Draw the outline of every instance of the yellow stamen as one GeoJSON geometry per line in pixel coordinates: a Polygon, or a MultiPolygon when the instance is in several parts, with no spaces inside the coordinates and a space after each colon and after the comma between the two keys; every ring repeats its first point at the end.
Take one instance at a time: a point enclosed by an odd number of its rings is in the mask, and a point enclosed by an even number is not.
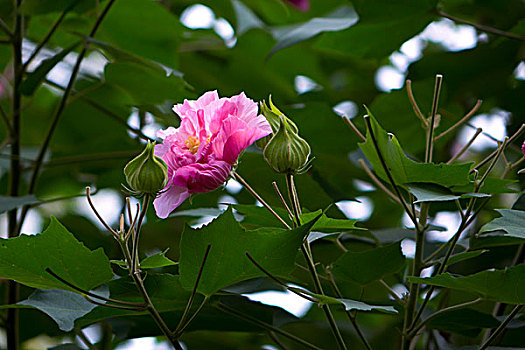
{"type": "Polygon", "coordinates": [[[185,143],[185,144],[188,148],[189,151],[193,154],[194,154],[197,152],[200,145],[200,141],[198,137],[194,136],[189,136],[185,143]]]}

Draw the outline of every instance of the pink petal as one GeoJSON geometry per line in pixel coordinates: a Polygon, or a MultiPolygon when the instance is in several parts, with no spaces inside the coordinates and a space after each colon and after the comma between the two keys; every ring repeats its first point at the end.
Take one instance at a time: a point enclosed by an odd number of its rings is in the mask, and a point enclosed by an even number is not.
{"type": "Polygon", "coordinates": [[[177,186],[186,187],[190,193],[200,193],[212,191],[221,186],[227,179],[231,170],[231,165],[227,162],[215,160],[212,160],[208,163],[195,163],[177,169],[173,179],[173,184],[177,186]]]}
{"type": "Polygon", "coordinates": [[[155,199],[153,203],[156,213],[158,217],[164,219],[183,202],[190,196],[188,189],[184,187],[174,186],[170,186],[168,190],[155,199]]]}

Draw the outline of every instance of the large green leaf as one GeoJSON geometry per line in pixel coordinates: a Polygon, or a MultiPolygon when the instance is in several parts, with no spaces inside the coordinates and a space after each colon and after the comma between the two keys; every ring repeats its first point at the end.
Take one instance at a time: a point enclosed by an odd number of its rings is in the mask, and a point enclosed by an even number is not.
{"type": "Polygon", "coordinates": [[[356,252],[348,251],[336,260],[333,264],[331,270],[336,280],[349,281],[355,282],[363,285],[382,278],[387,275],[397,272],[404,266],[405,258],[402,253],[400,243],[395,243],[385,246],[361,252],[356,252]]]}
{"type": "Polygon", "coordinates": [[[105,66],[104,76],[106,81],[111,84],[125,90],[135,100],[137,104],[161,104],[167,100],[176,101],[182,99],[185,84],[182,78],[173,74],[167,75],[163,72],[144,65],[132,62],[126,62],[122,63],[112,63],[105,66]]]}
{"type": "MultiPolygon", "coordinates": [[[[469,181],[470,164],[455,165],[426,163],[419,163],[412,160],[407,157],[397,139],[394,135],[387,133],[377,122],[374,117],[370,115],[370,120],[373,132],[379,149],[394,180],[398,185],[417,182],[422,183],[432,183],[443,186],[448,187],[456,185],[467,185],[469,181]]],[[[369,132],[367,132],[367,140],[359,145],[368,160],[372,165],[377,174],[384,180],[389,181],[378,156],[369,132]]]]}
{"type": "Polygon", "coordinates": [[[482,328],[496,328],[499,324],[498,320],[491,315],[472,309],[460,309],[442,314],[434,318],[428,322],[428,327],[441,330],[447,332],[462,334],[474,337],[478,335],[482,328]]]}
{"type": "Polygon", "coordinates": [[[20,10],[23,14],[28,15],[39,15],[54,12],[61,12],[71,8],[78,12],[84,12],[95,8],[97,4],[97,0],[25,0],[22,4],[20,10]]]}
{"type": "Polygon", "coordinates": [[[307,22],[292,26],[291,28],[283,31],[282,29],[275,32],[278,41],[271,51],[269,55],[273,54],[277,51],[302,41],[306,40],[324,32],[340,31],[348,28],[357,22],[357,16],[354,10],[348,6],[343,6],[325,17],[313,18],[307,22]]]}
{"type": "Polygon", "coordinates": [[[482,233],[500,230],[507,232],[508,236],[521,238],[525,238],[525,212],[520,210],[506,209],[495,209],[502,216],[497,218],[496,218],[482,227],[479,232],[480,234],[482,233]]]}
{"type": "Polygon", "coordinates": [[[113,276],[109,261],[101,248],[91,251],[75,238],[65,227],[60,224],[56,218],[52,217],[49,225],[43,233],[35,235],[24,235],[14,238],[0,240],[0,278],[10,279],[34,288],[47,289],[57,289],[74,290],[60,282],[47,272],[47,268],[51,269],[54,273],[71,283],[85,290],[89,290],[110,280],[113,276]]]}
{"type": "Polygon", "coordinates": [[[181,40],[182,26],[179,20],[160,3],[154,1],[132,0],[116,1],[100,27],[97,37],[115,46],[143,57],[151,59],[170,67],[175,67],[177,49],[181,40]]]}
{"type": "Polygon", "coordinates": [[[454,276],[449,273],[445,273],[431,278],[426,278],[408,277],[409,281],[424,284],[437,286],[459,290],[477,294],[487,300],[502,302],[512,304],[525,304],[525,265],[520,265],[508,268],[504,270],[483,271],[478,273],[466,276],[454,276]]]}
{"type": "MultiPolygon", "coordinates": [[[[60,329],[67,332],[73,330],[75,320],[85,315],[94,309],[96,305],[88,301],[83,297],[78,294],[62,290],[37,290],[26,299],[18,304],[22,305],[31,306],[40,310],[49,315],[58,325],[60,329]]],[[[96,294],[107,298],[110,295],[106,289],[102,292],[97,292],[96,294]]]]}
{"type": "Polygon", "coordinates": [[[182,286],[187,289],[192,289],[197,277],[207,246],[212,245],[198,287],[198,292],[209,296],[224,287],[251,278],[265,276],[247,257],[246,252],[261,266],[275,275],[285,275],[293,270],[297,251],[306,236],[319,217],[293,230],[270,228],[247,231],[236,221],[231,208],[209,224],[199,229],[185,228],[182,236],[181,245],[180,270],[182,286]]]}

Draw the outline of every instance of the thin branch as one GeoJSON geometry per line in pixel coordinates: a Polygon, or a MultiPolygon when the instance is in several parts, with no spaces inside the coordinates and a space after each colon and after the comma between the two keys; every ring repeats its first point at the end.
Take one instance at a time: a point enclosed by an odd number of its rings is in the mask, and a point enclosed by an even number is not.
{"type": "Polygon", "coordinates": [[[477,128],[475,133],[467,143],[445,164],[450,164],[456,160],[468,150],[471,146],[477,137],[482,133],[482,129],[481,128],[477,128]]]}
{"type": "Polygon", "coordinates": [[[428,135],[426,148],[425,161],[427,163],[432,162],[433,149],[434,145],[434,139],[435,119],[437,112],[438,105],[440,92],[443,78],[442,74],[437,74],[435,78],[435,83],[433,99],[431,111],[430,123],[428,127],[428,135]]]}
{"type": "Polygon", "coordinates": [[[108,225],[100,215],[96,209],[91,199],[90,190],[90,186],[86,187],[86,197],[89,204],[92,210],[98,219],[109,232],[112,233],[115,238],[119,239],[119,236],[117,232],[108,225]]]}
{"type": "Polygon", "coordinates": [[[98,306],[116,309],[123,310],[134,311],[138,311],[138,312],[147,310],[148,306],[138,307],[134,307],[124,306],[116,304],[112,304],[99,302],[93,299],[86,295],[82,296],[88,301],[93,304],[98,306]]]}
{"type": "Polygon", "coordinates": [[[0,29],[10,38],[11,38],[15,35],[14,34],[6,23],[0,18],[0,29]]]}
{"type": "Polygon", "coordinates": [[[371,180],[380,188],[391,198],[395,201],[400,204],[402,204],[400,199],[394,194],[385,186],[383,184],[373,173],[364,160],[365,159],[359,159],[358,161],[361,166],[365,171],[371,180]]]}
{"type": "Polygon", "coordinates": [[[420,120],[426,130],[428,127],[428,122],[423,114],[420,109],[415,99],[412,89],[412,81],[408,79],[407,81],[406,79],[407,92],[409,99],[415,114],[420,120]]]}
{"type": "Polygon", "coordinates": [[[365,142],[366,141],[366,137],[362,134],[352,121],[347,116],[343,116],[343,119],[351,128],[361,141],[365,142]]]}
{"type": "Polygon", "coordinates": [[[231,174],[233,178],[243,185],[259,202],[283,224],[286,228],[290,230],[291,228],[273,209],[269,204],[265,202],[262,198],[236,171],[233,171],[231,174]]]}
{"type": "Polygon", "coordinates": [[[242,313],[224,304],[219,304],[217,307],[221,310],[226,312],[239,318],[247,321],[259,326],[264,329],[272,331],[289,339],[310,349],[315,350],[322,350],[322,349],[294,335],[272,325],[262,321],[256,318],[242,313]]]}
{"type": "Polygon", "coordinates": [[[266,270],[253,259],[248,252],[245,252],[245,254],[250,261],[262,272],[268,276],[270,278],[291,292],[309,301],[314,303],[318,303],[318,300],[311,297],[305,294],[301,293],[295,288],[289,288],[285,283],[281,281],[266,270]]]}
{"type": "Polygon", "coordinates": [[[9,119],[7,115],[1,106],[0,107],[0,115],[2,118],[8,130],[8,132],[11,136],[13,133],[13,128],[9,119]]]}
{"type": "Polygon", "coordinates": [[[75,332],[81,341],[91,350],[96,350],[96,348],[91,342],[85,334],[81,329],[75,329],[75,332]]]}
{"type": "MultiPolygon", "coordinates": [[[[119,123],[125,126],[128,130],[136,135],[144,140],[156,141],[148,136],[144,134],[141,130],[130,125],[124,120],[114,113],[103,106],[83,95],[80,92],[72,96],[79,99],[108,116],[119,123]]],[[[45,83],[60,90],[65,90],[65,88],[51,81],[46,79],[45,83]]]]}
{"type": "MultiPolygon", "coordinates": [[[[496,149],[488,156],[475,166],[471,171],[476,170],[478,170],[487,163],[497,154],[499,149],[496,149]]],[[[517,138],[521,136],[521,135],[525,130],[525,124],[522,124],[518,130],[510,137],[507,143],[509,145],[513,143],[517,138]]]]}
{"type": "Polygon", "coordinates": [[[284,206],[291,220],[293,220],[293,215],[281,192],[280,191],[278,186],[276,182],[274,182],[276,181],[272,182],[272,186],[273,186],[280,199],[284,206]]]}
{"type": "Polygon", "coordinates": [[[438,11],[438,14],[443,17],[447,18],[457,23],[465,24],[474,27],[479,30],[482,31],[516,40],[525,41],[525,37],[523,36],[507,32],[491,27],[479,24],[462,19],[456,17],[448,14],[442,11],[438,11]]]}
{"type": "Polygon", "coordinates": [[[209,300],[210,297],[206,296],[201,303],[190,317],[181,327],[178,332],[174,332],[174,336],[177,337],[177,336],[181,336],[182,334],[191,323],[197,316],[209,300]]]}
{"type": "Polygon", "coordinates": [[[268,334],[271,339],[283,350],[289,350],[289,348],[279,340],[276,334],[272,331],[268,331],[268,334]]]}
{"type": "Polygon", "coordinates": [[[487,178],[489,174],[492,170],[500,156],[502,155],[504,150],[508,144],[510,139],[506,136],[502,144],[498,147],[497,152],[491,163],[487,169],[479,182],[479,186],[475,186],[477,187],[477,191],[474,192],[480,191],[479,190],[479,189],[487,178]]]}
{"type": "Polygon", "coordinates": [[[69,11],[73,9],[79,1],[78,0],[72,2],[61,14],[55,22],[49,31],[46,35],[38,45],[24,64],[23,66],[24,72],[32,61],[38,54],[41,50],[48,42],[59,26],[62,22],[65,17],[69,12],[69,11]]]}
{"type": "Polygon", "coordinates": [[[466,115],[453,125],[449,128],[434,138],[434,141],[436,141],[443,137],[449,133],[456,129],[472,117],[477,111],[480,107],[482,103],[482,100],[477,100],[477,101],[475,105],[466,115]]]}
{"type": "MultiPolygon", "coordinates": [[[[345,312],[354,329],[358,335],[360,339],[368,350],[372,350],[372,349],[369,343],[358,325],[356,321],[356,317],[354,316],[345,308],[345,312]]],[[[343,296],[339,289],[331,272],[327,268],[327,273],[329,277],[329,280],[333,290],[337,296],[337,297],[341,299],[344,297],[343,296]]]]}
{"type": "Polygon", "coordinates": [[[518,313],[523,307],[525,305],[516,305],[511,312],[506,318],[497,328],[487,340],[481,345],[480,350],[484,350],[488,348],[488,347],[492,342],[506,327],[518,313]]]}
{"type": "Polygon", "coordinates": [[[479,303],[483,300],[480,298],[475,299],[475,300],[452,306],[445,308],[442,309],[434,313],[421,322],[414,328],[410,331],[409,336],[409,337],[413,337],[414,336],[429,322],[439,316],[448,312],[449,312],[462,309],[479,303]]]}
{"type": "Polygon", "coordinates": [[[148,209],[150,200],[150,195],[145,193],[143,200],[142,208],[141,209],[138,220],[136,224],[137,228],[135,231],[135,235],[133,240],[132,251],[132,256],[131,260],[132,272],[135,273],[139,270],[138,253],[138,249],[140,234],[140,230],[142,225],[143,219],[144,219],[148,209]]]}
{"type": "Polygon", "coordinates": [[[92,298],[99,299],[111,303],[124,305],[137,307],[142,308],[147,306],[143,303],[129,302],[104,297],[85,290],[67,281],[59,276],[48,267],[44,270],[56,279],[64,284],[69,287],[79,292],[84,295],[86,295],[92,298]]]}
{"type": "Polygon", "coordinates": [[[211,248],[211,244],[208,244],[198,272],[196,280],[194,286],[180,320],[178,325],[173,333],[176,334],[181,334],[185,325],[186,318],[188,315],[190,310],[193,303],[194,298],[197,292],[198,287],[209,253],[211,248]]]}
{"type": "Polygon", "coordinates": [[[397,294],[384,280],[380,279],[379,282],[386,288],[389,293],[396,301],[402,305],[404,304],[404,302],[397,294]]]}

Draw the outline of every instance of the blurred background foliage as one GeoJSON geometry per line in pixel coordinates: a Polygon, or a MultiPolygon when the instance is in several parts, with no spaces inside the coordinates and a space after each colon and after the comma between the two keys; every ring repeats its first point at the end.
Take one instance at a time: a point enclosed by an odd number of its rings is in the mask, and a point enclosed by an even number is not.
{"type": "MultiPolygon", "coordinates": [[[[328,210],[332,217],[361,219],[359,226],[369,228],[382,243],[405,239],[403,246],[409,256],[411,234],[403,227],[407,222],[400,208],[374,186],[356,160],[364,157],[356,144],[359,140],[340,116],[349,116],[364,133],[364,104],[369,106],[384,129],[395,134],[411,159],[424,159],[425,138],[407,97],[405,79],[411,79],[416,98],[425,114],[429,114],[435,74],[444,74],[439,113],[441,117],[439,133],[455,123],[480,99],[484,102],[470,122],[437,142],[434,160],[446,162],[468,140],[478,126],[484,130],[464,159],[477,162],[493,151],[504,136],[513,134],[525,120],[525,66],[524,60],[525,4],[522,0],[312,0],[308,9],[301,11],[285,0],[243,0],[117,0],[94,38],[87,39],[89,49],[70,98],[49,146],[35,195],[42,202],[31,210],[22,233],[39,233],[53,214],[91,250],[101,246],[111,259],[119,259],[117,246],[88,210],[82,194],[86,185],[96,189],[95,202],[108,222],[115,225],[124,203],[122,168],[128,160],[143,147],[144,138],[155,138],[156,129],[179,125],[178,117],[171,111],[171,106],[216,88],[223,97],[243,92],[256,101],[271,98],[300,128],[301,135],[310,143],[315,159],[312,170],[296,179],[303,207],[312,211],[337,203],[328,210]],[[479,26],[496,28],[518,38],[497,35],[479,26]]],[[[21,8],[24,18],[23,60],[27,60],[55,22],[63,16],[56,32],[28,66],[21,122],[22,194],[26,191],[36,154],[45,136],[81,45],[107,0],[24,0],[21,8]],[[60,59],[45,70],[41,65],[62,52],[60,59]]],[[[203,212],[184,212],[191,209],[223,208],[222,203],[255,204],[250,194],[232,183],[224,188],[187,200],[169,220],[159,220],[151,210],[143,230],[143,252],[147,255],[170,248],[166,255],[177,261],[183,225],[202,222],[203,212]]],[[[200,316],[181,340],[191,349],[257,349],[274,342],[259,329],[211,309],[200,316]]],[[[418,347],[442,348],[447,341],[458,347],[479,343],[480,330],[491,325],[492,304],[486,303],[476,308],[489,318],[484,324],[478,314],[462,313],[463,328],[449,318],[434,323],[436,346],[418,342],[418,347]]],[[[280,206],[271,181],[285,185],[266,165],[259,150],[250,148],[240,159],[238,171],[271,205],[280,206]]],[[[279,318],[271,309],[259,311],[290,332],[328,349],[336,347],[320,310],[314,306],[306,315],[310,322],[279,318]]],[[[373,348],[390,350],[399,340],[400,318],[389,314],[361,313],[358,319],[373,348]]],[[[22,338],[31,349],[37,336],[52,345],[67,338],[44,313],[24,308],[21,312],[22,338]]],[[[518,245],[497,244],[487,246],[489,252],[451,267],[453,273],[466,274],[510,264],[518,245]]],[[[111,328],[119,337],[114,340],[160,335],[151,319],[137,316],[129,322],[114,318],[93,331],[99,337],[111,328]]],[[[13,67],[11,46],[0,41],[0,106],[7,116],[11,115],[13,67]]],[[[377,281],[363,286],[346,280],[340,287],[345,297],[380,303],[388,302],[387,292],[377,281]]],[[[10,150],[7,127],[0,125],[0,189],[7,194],[10,150]]],[[[504,194],[491,201],[467,236],[497,214],[490,209],[511,206],[518,194],[504,194]]],[[[329,239],[314,243],[315,256],[324,266],[332,263],[342,254],[329,239]]],[[[431,215],[449,230],[458,219],[450,202],[433,206],[431,215]]],[[[518,321],[505,335],[501,346],[524,346],[523,323],[518,321]]],[[[359,251],[372,248],[370,239],[350,232],[343,241],[348,250],[359,251]]],[[[363,348],[343,313],[335,313],[353,350],[363,348]]],[[[468,292],[448,291],[432,301],[436,303],[469,300],[468,292]]],[[[12,0],[0,0],[0,18],[10,27],[14,13],[12,0]]],[[[505,153],[510,163],[522,158],[518,141],[505,153]]],[[[398,273],[385,277],[385,281],[402,289],[398,273]]],[[[509,172],[515,190],[523,189],[523,179],[509,172]]],[[[304,271],[297,269],[292,277],[310,280],[304,271]]],[[[430,235],[436,240],[447,238],[447,232],[430,235]]],[[[31,288],[22,288],[22,298],[31,294],[31,288]]],[[[260,290],[275,289],[271,284],[262,284],[260,290]]],[[[1,215],[3,235],[7,216],[1,215]]],[[[301,347],[283,340],[290,349],[301,347]]],[[[495,173],[505,171],[501,161],[495,173]]]]}

